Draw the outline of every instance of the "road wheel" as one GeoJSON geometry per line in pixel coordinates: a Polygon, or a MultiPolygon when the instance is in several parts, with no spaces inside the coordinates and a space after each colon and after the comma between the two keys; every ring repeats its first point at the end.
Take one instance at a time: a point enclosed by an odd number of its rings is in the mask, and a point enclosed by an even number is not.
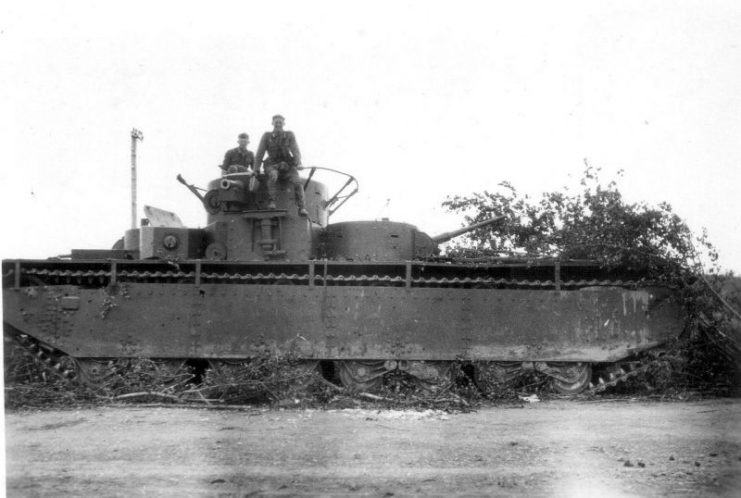
{"type": "Polygon", "coordinates": [[[421,390],[429,394],[434,394],[442,391],[450,387],[453,382],[453,363],[448,361],[401,361],[399,366],[400,370],[404,371],[412,377],[416,386],[421,390]]]}
{"type": "Polygon", "coordinates": [[[383,381],[383,376],[387,371],[382,360],[347,360],[335,362],[335,368],[343,386],[350,390],[355,392],[372,391],[379,389],[382,385],[383,381]]]}
{"type": "Polygon", "coordinates": [[[506,386],[518,377],[523,371],[522,362],[512,361],[508,362],[502,361],[498,362],[488,361],[479,361],[474,364],[474,379],[477,386],[485,395],[493,396],[500,392],[506,386]]]}
{"type": "MultiPolygon", "coordinates": [[[[574,395],[579,393],[588,387],[592,376],[592,369],[590,364],[586,363],[573,363],[562,367],[558,367],[561,379],[552,377],[551,382],[553,390],[560,394],[569,395],[574,395]]],[[[554,367],[550,363],[548,367],[554,367]]]]}

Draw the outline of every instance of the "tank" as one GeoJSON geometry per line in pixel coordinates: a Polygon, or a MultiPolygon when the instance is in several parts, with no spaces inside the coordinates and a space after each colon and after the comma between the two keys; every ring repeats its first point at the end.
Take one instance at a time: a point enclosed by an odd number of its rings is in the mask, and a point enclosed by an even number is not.
{"type": "Polygon", "coordinates": [[[440,258],[440,244],[466,232],[507,221],[501,217],[439,235],[428,235],[412,224],[387,220],[330,223],[330,218],[358,189],[356,179],[345,174],[343,187],[335,194],[314,177],[342,173],[313,167],[303,172],[308,217],[300,216],[287,186],[281,186],[275,209],[268,209],[265,177],[241,173],[222,176],[200,189],[177,177],[202,202],[207,218],[203,228],[187,228],[174,213],[147,206],[142,226],[127,231],[112,249],[74,249],[67,256],[42,260],[3,260],[3,322],[5,335],[46,361],[50,368],[72,379],[94,383],[106,361],[124,358],[153,358],[164,362],[201,361],[209,368],[225,368],[246,361],[265,350],[294,355],[309,368],[317,368],[352,390],[371,391],[381,386],[386,375],[403,372],[423,390],[436,391],[450,384],[454,365],[462,365],[482,390],[492,389],[523,370],[536,370],[548,376],[557,393],[574,394],[631,374],[631,358],[675,338],[684,325],[684,315],[675,291],[648,281],[640,270],[604,269],[594,262],[545,259],[499,258],[470,262],[440,258]]]}

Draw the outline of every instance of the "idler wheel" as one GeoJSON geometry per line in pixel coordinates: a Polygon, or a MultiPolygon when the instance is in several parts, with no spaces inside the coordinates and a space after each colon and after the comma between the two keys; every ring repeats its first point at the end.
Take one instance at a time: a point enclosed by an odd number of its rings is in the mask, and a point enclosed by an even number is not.
{"type": "MultiPolygon", "coordinates": [[[[560,378],[552,377],[551,382],[552,387],[557,393],[567,395],[575,395],[587,388],[590,382],[592,374],[592,369],[590,364],[586,363],[574,363],[563,367],[558,367],[560,378]]],[[[554,367],[550,363],[548,367],[554,367]]]]}

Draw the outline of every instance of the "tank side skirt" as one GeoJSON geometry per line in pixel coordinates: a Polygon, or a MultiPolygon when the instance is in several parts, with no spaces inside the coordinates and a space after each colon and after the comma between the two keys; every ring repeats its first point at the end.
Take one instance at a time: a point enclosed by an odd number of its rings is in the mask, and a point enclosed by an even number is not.
{"type": "Polygon", "coordinates": [[[681,312],[667,289],[651,288],[634,291],[614,288],[579,292],[517,289],[471,289],[347,286],[183,284],[179,283],[128,283],[106,288],[85,288],[73,285],[43,286],[4,290],[5,320],[11,325],[71,355],[81,357],[114,357],[118,356],[234,358],[250,357],[266,347],[310,358],[343,359],[369,359],[388,358],[420,360],[573,361],[615,361],[637,351],[651,348],[676,335],[681,325],[681,312]]]}

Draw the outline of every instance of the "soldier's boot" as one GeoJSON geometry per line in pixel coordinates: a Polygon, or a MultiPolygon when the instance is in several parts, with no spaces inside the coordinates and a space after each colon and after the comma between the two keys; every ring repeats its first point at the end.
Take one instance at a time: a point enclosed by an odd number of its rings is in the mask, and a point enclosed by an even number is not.
{"type": "Polygon", "coordinates": [[[297,176],[293,183],[294,187],[294,193],[296,202],[298,209],[298,215],[304,217],[308,217],[309,213],[305,208],[305,197],[302,183],[297,176]]]}

